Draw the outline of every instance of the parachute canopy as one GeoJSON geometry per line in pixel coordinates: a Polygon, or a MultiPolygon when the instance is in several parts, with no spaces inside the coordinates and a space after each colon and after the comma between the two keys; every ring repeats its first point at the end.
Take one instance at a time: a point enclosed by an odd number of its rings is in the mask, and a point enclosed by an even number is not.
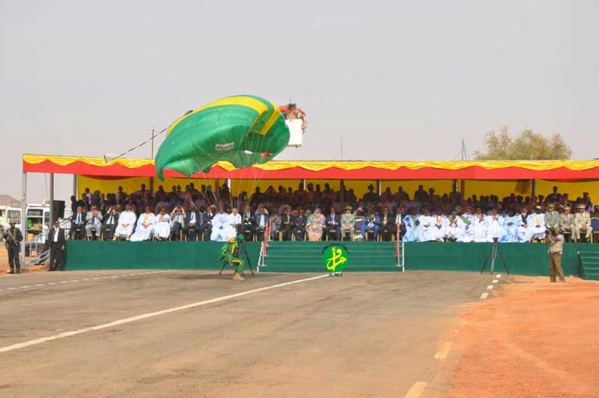
{"type": "Polygon", "coordinates": [[[277,106],[268,100],[255,96],[244,95],[223,98],[187,113],[172,124],[167,131],[167,136],[157,152],[155,160],[157,177],[164,179],[164,169],[176,170],[188,177],[199,171],[208,172],[213,165],[220,161],[228,161],[237,168],[247,167],[259,163],[266,163],[286,148],[289,140],[289,130],[285,123],[284,117],[277,106]]]}

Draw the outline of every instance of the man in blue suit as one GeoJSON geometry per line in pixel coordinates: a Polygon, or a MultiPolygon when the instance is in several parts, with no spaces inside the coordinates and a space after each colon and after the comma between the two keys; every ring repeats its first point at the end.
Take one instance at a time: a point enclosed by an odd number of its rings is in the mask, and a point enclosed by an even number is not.
{"type": "Polygon", "coordinates": [[[340,227],[341,222],[340,215],[336,213],[335,207],[331,206],[329,215],[327,215],[325,223],[326,233],[330,239],[328,240],[333,240],[337,241],[341,240],[341,225],[340,227]]]}
{"type": "Polygon", "coordinates": [[[364,223],[361,228],[361,234],[363,239],[367,239],[373,241],[375,240],[378,234],[380,225],[380,218],[378,214],[371,209],[368,216],[365,217],[364,223]]]}
{"type": "Polygon", "coordinates": [[[199,212],[194,209],[190,209],[186,212],[185,221],[183,228],[184,233],[188,240],[191,241],[196,240],[196,236],[200,233],[200,229],[203,222],[203,215],[199,212]]]}

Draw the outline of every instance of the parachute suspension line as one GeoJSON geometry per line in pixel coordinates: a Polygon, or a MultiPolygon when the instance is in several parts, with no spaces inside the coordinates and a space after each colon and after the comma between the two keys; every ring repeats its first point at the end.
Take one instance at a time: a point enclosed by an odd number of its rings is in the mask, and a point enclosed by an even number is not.
{"type": "Polygon", "coordinates": [[[116,157],[111,159],[111,161],[121,158],[127,154],[141,147],[149,142],[153,141],[154,139],[155,138],[162,134],[166,132],[170,126],[168,126],[157,133],[152,135],[150,138],[144,141],[140,144],[127,150],[116,157]]]}

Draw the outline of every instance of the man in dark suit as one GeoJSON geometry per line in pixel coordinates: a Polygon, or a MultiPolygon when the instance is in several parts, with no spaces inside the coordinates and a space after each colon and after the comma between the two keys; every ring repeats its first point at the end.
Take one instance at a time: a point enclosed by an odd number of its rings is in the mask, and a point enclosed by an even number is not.
{"type": "Polygon", "coordinates": [[[212,233],[212,229],[213,225],[212,226],[213,219],[215,216],[216,205],[211,205],[207,207],[206,212],[202,214],[203,220],[201,227],[201,232],[203,236],[203,241],[209,241],[212,233]]]}
{"type": "Polygon", "coordinates": [[[105,216],[103,225],[102,226],[102,235],[104,240],[112,240],[114,236],[114,233],[118,224],[119,212],[118,206],[111,205],[108,210],[105,216]]]}
{"type": "Polygon", "coordinates": [[[50,251],[50,262],[48,271],[56,271],[57,269],[64,270],[64,263],[66,252],[66,246],[65,231],[62,227],[61,229],[59,220],[55,220],[54,226],[49,232],[46,244],[50,251]]]}
{"type": "Polygon", "coordinates": [[[300,208],[294,212],[294,218],[293,233],[295,237],[296,241],[304,241],[306,236],[307,217],[304,214],[304,210],[300,208]]]}
{"type": "Polygon", "coordinates": [[[258,208],[258,212],[255,216],[256,232],[258,241],[263,241],[264,239],[265,231],[268,226],[269,220],[269,216],[264,206],[262,205],[258,208]]]}
{"type": "Polygon", "coordinates": [[[335,208],[331,206],[329,215],[327,215],[325,223],[326,223],[326,233],[330,239],[328,240],[333,240],[337,241],[341,240],[340,215],[337,214],[335,208]]]}
{"type": "Polygon", "coordinates": [[[76,240],[83,240],[85,235],[86,214],[83,210],[82,206],[78,206],[76,211],[71,218],[71,228],[70,232],[71,236],[71,239],[76,240]]]}
{"type": "Polygon", "coordinates": [[[183,229],[184,235],[186,236],[188,241],[196,240],[196,236],[199,235],[203,224],[203,213],[199,212],[194,209],[187,209],[183,229]]]}
{"type": "Polygon", "coordinates": [[[287,206],[284,213],[280,219],[280,227],[283,234],[283,241],[290,241],[292,236],[292,231],[294,223],[294,216],[292,215],[291,208],[287,206]]]}
{"type": "Polygon", "coordinates": [[[252,242],[256,227],[255,222],[255,218],[251,210],[251,206],[247,205],[243,214],[242,215],[242,226],[241,224],[242,231],[239,231],[244,234],[245,241],[252,242]]]}
{"type": "Polygon", "coordinates": [[[389,209],[385,206],[381,215],[380,216],[380,226],[379,233],[383,241],[390,241],[392,236],[396,233],[396,226],[394,222],[395,220],[393,216],[389,213],[389,209]]]}

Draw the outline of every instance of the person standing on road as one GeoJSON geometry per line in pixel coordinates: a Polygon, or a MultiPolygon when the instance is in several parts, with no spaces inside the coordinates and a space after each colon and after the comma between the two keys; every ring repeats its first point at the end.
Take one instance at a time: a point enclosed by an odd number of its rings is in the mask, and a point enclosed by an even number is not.
{"type": "Polygon", "coordinates": [[[66,250],[66,245],[65,230],[60,227],[60,220],[55,220],[54,227],[50,231],[48,235],[47,241],[47,245],[50,251],[50,262],[48,271],[55,271],[59,269],[62,271],[64,270],[64,265],[66,250]]]}
{"type": "Polygon", "coordinates": [[[554,232],[548,231],[546,233],[546,241],[549,245],[548,253],[550,257],[550,282],[555,283],[556,281],[556,272],[559,277],[560,282],[565,283],[565,279],[563,271],[561,265],[561,261],[563,249],[564,238],[559,227],[556,227],[554,232]]]}
{"type": "Polygon", "coordinates": [[[8,258],[10,270],[6,274],[20,274],[20,261],[19,257],[20,249],[20,244],[23,239],[23,235],[19,228],[14,227],[16,223],[14,220],[10,220],[9,223],[10,227],[5,231],[3,235],[5,242],[6,248],[8,252],[8,258]]]}

